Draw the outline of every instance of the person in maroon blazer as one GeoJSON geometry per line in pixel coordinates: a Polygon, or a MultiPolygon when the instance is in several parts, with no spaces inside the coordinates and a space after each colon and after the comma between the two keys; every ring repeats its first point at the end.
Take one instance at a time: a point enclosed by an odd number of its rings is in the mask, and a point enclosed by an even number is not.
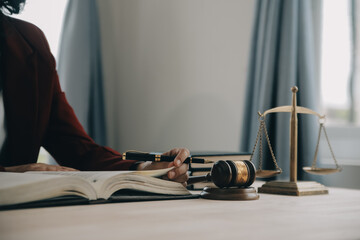
{"type": "Polygon", "coordinates": [[[174,162],[168,163],[158,163],[146,162],[140,163],[130,160],[122,160],[121,154],[109,148],[96,144],[87,134],[79,122],[60,87],[55,60],[51,53],[46,39],[42,31],[34,25],[29,23],[6,16],[3,12],[11,13],[18,13],[26,0],[0,0],[0,38],[1,42],[0,87],[0,171],[22,172],[38,170],[43,171],[94,170],[138,170],[163,168],[175,165],[176,168],[168,173],[168,178],[180,182],[186,182],[188,178],[187,174],[188,166],[182,162],[191,154],[186,148],[175,148],[163,154],[176,156],[174,162]],[[41,145],[55,158],[59,165],[51,165],[36,163],[41,145]]]}

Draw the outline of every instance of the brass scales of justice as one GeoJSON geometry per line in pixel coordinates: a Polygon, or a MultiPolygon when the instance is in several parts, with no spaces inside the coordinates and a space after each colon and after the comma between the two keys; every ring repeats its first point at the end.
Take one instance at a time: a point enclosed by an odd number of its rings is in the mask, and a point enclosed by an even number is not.
{"type": "Polygon", "coordinates": [[[324,124],[325,122],[325,116],[305,107],[297,106],[296,95],[299,89],[295,86],[291,88],[292,94],[292,106],[282,106],[273,108],[268,110],[263,113],[258,112],[260,124],[255,144],[250,159],[251,162],[258,144],[259,144],[259,166],[256,172],[256,176],[260,178],[269,178],[281,173],[282,171],[278,165],[273,151],[270,142],[266,127],[265,118],[267,114],[274,113],[288,112],[291,113],[290,122],[290,181],[273,181],[267,182],[257,189],[259,193],[266,193],[301,196],[305,195],[328,194],[328,189],[323,185],[314,181],[297,181],[297,168],[298,146],[298,121],[297,114],[309,114],[317,116],[319,121],[319,131],[316,149],[312,165],[311,167],[303,167],[303,170],[311,174],[324,175],[342,171],[342,169],[338,164],[330,144],[324,124]],[[332,157],[336,165],[336,168],[320,168],[316,166],[316,164],[320,140],[322,131],[324,132],[332,157]],[[272,170],[262,170],[262,150],[263,133],[265,133],[266,141],[268,145],[274,165],[276,169],[272,170]]]}

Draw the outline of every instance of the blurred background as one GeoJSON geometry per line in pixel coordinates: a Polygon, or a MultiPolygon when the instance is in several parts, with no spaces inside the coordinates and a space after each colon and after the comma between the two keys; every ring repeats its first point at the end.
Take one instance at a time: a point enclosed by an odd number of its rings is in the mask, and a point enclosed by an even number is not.
{"type": "MultiPolygon", "coordinates": [[[[271,0],[267,1],[207,0],[82,0],[28,0],[23,12],[15,17],[34,23],[44,31],[57,62],[61,85],[84,128],[98,143],[109,146],[120,152],[128,150],[155,151],[165,151],[175,147],[186,147],[193,151],[251,151],[257,134],[257,111],[263,112],[270,108],[291,103],[290,86],[299,85],[299,105],[311,108],[327,116],[326,127],[330,142],[338,162],[343,166],[343,171],[320,179],[325,185],[360,188],[360,149],[360,90],[359,43],[360,35],[359,0],[344,1],[336,0],[291,1],[271,0]]],[[[269,127],[273,130],[275,154],[280,156],[279,162],[284,171],[288,171],[288,142],[289,126],[273,119],[269,127]]],[[[300,149],[299,158],[304,158],[304,165],[311,165],[317,138],[317,122],[312,121],[309,128],[299,124],[299,131],[304,133],[299,142],[303,146],[308,144],[309,148],[300,149]]],[[[320,141],[321,154],[318,161],[325,166],[335,166],[325,136],[320,141]]],[[[48,161],[43,149],[41,161],[48,161]]],[[[288,122],[289,116],[285,114],[284,121],[288,122]]]]}

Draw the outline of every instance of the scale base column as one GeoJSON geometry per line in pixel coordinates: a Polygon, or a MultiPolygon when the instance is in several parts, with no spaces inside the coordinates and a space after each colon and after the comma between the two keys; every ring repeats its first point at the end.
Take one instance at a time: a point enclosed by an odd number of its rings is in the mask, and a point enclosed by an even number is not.
{"type": "Polygon", "coordinates": [[[287,195],[300,196],[311,195],[328,194],[328,189],[323,185],[317,182],[313,181],[301,181],[295,182],[275,181],[271,181],[264,184],[260,187],[258,189],[258,193],[265,193],[274,194],[287,195]]]}

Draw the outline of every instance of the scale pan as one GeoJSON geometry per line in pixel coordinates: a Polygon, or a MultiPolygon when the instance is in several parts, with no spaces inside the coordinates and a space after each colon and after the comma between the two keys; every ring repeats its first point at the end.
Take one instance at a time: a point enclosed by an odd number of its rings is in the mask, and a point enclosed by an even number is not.
{"type": "Polygon", "coordinates": [[[261,178],[269,178],[281,173],[283,171],[279,170],[257,170],[256,173],[256,177],[261,178]]]}
{"type": "Polygon", "coordinates": [[[311,174],[321,175],[325,175],[333,173],[339,172],[343,169],[339,168],[325,168],[303,167],[303,170],[311,174]]]}

